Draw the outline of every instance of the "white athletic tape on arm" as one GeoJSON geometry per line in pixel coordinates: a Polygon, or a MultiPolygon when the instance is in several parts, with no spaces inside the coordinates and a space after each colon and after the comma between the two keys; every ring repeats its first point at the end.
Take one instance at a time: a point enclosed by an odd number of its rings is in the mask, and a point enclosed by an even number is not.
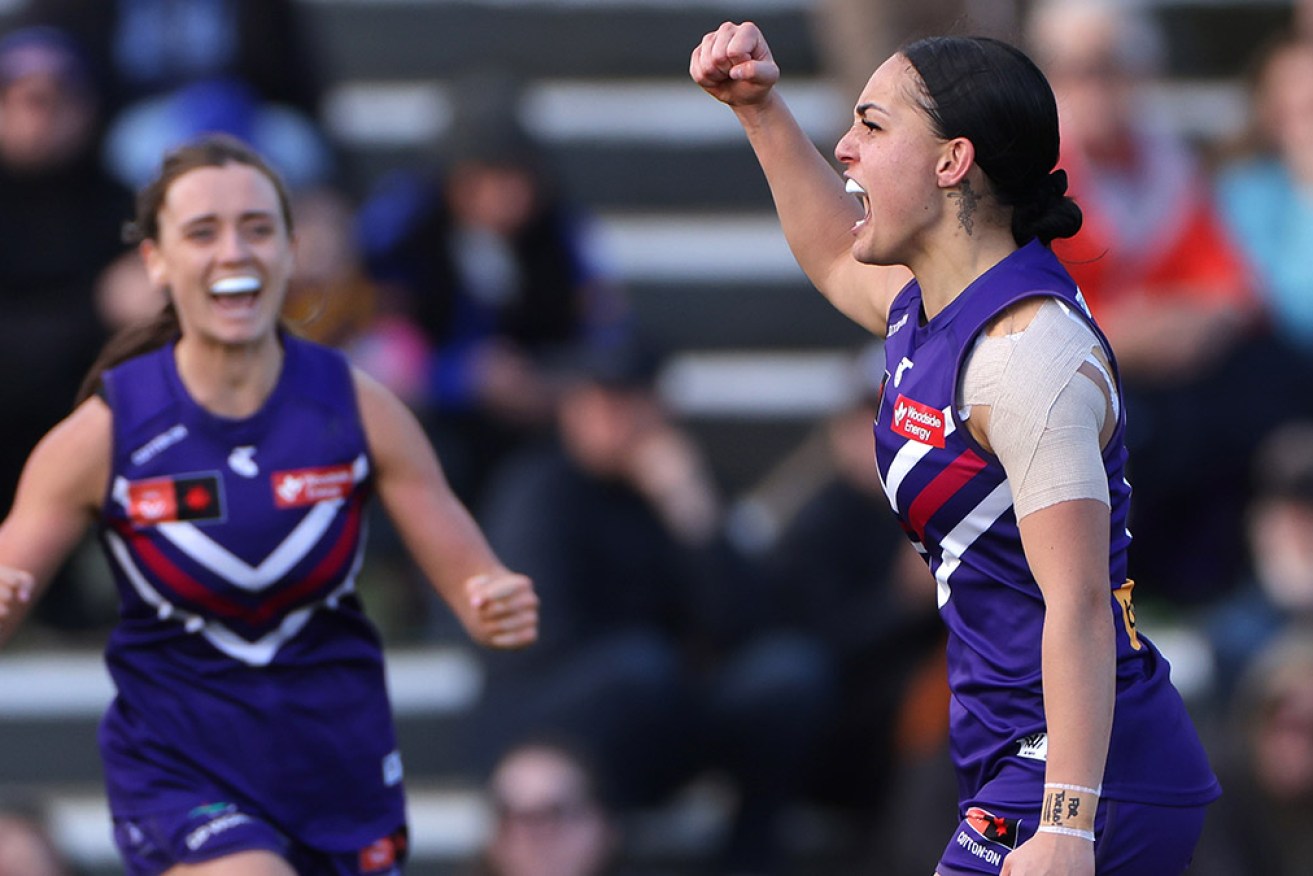
{"type": "Polygon", "coordinates": [[[1101,387],[1079,369],[1092,360],[1102,376],[1107,374],[1092,351],[1100,346],[1089,326],[1065,315],[1056,302],[1045,302],[1024,331],[1006,336],[980,337],[964,368],[962,404],[990,406],[988,441],[1011,482],[1017,520],[1044,507],[1074,499],[1094,499],[1110,505],[1109,490],[1101,452],[1100,435],[1110,406],[1110,386],[1101,387]]]}

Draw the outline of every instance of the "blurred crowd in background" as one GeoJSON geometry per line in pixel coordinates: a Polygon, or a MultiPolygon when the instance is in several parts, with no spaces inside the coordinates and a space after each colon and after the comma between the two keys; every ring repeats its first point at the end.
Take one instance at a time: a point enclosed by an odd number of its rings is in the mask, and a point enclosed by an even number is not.
{"type": "MultiPolygon", "coordinates": [[[[467,755],[485,777],[495,830],[473,872],[490,876],[586,876],[627,871],[624,814],[661,803],[709,774],[732,793],[734,817],[708,873],[788,873],[787,816],[801,803],[843,813],[853,828],[842,854],[853,874],[878,855],[923,876],[953,826],[955,790],[945,759],[947,694],[933,584],[888,512],[871,456],[872,399],[882,376],[870,349],[852,350],[852,397],[752,488],[728,496],[707,450],[661,395],[661,370],[679,339],[659,337],[637,319],[591,230],[589,207],[563,190],[542,147],[516,117],[521,82],[483,73],[452,83],[453,119],[429,160],[362,184],[344,173],[340,150],[322,120],[323,66],[291,0],[30,0],[0,43],[0,507],[7,507],[28,450],[67,410],[85,368],[109,333],[156,312],[163,300],[119,235],[134,193],[167,146],[212,129],[241,135],[272,159],[294,191],[299,252],[286,318],[295,331],[340,348],[414,407],[456,487],[509,567],[533,576],[543,600],[542,643],[526,653],[483,655],[484,683],[467,755]]],[[[846,105],[879,59],[869,49],[940,29],[983,30],[1021,41],[1049,76],[1061,105],[1063,159],[1086,226],[1058,248],[1119,355],[1130,421],[1133,556],[1142,631],[1192,643],[1185,690],[1227,791],[1192,872],[1209,876],[1313,873],[1307,818],[1313,814],[1313,1],[1291,3],[1287,24],[1253,49],[1243,78],[1252,119],[1240,136],[1202,142],[1164,124],[1139,98],[1166,73],[1166,44],[1149,9],[1098,0],[916,3],[916,21],[886,4],[817,0],[816,39],[846,105]]],[[[381,519],[359,584],[390,644],[455,643],[456,628],[413,575],[381,519]]],[[[17,647],[59,649],[97,644],[114,619],[113,590],[94,564],[74,562],[50,590],[17,647]]],[[[0,817],[0,875],[70,873],[31,813],[0,817]]]]}

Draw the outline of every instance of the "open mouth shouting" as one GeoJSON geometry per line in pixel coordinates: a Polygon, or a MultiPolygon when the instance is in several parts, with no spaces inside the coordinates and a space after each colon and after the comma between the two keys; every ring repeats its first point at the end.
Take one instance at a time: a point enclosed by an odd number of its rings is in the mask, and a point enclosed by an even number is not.
{"type": "Polygon", "coordinates": [[[870,204],[868,195],[864,188],[852,178],[846,178],[845,191],[850,194],[854,195],[862,206],[864,216],[854,224],[851,230],[855,234],[870,218],[870,204]]]}
{"type": "Polygon", "coordinates": [[[209,288],[209,293],[222,309],[227,310],[245,309],[253,306],[262,286],[261,280],[255,275],[236,275],[222,278],[214,282],[209,288]]]}

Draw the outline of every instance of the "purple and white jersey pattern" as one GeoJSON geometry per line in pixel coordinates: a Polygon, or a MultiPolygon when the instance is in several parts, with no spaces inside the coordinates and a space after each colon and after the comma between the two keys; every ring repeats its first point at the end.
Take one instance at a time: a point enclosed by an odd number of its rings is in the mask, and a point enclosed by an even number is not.
{"type": "Polygon", "coordinates": [[[403,824],[400,765],[384,681],[381,644],[354,591],[362,555],[371,466],[349,367],[341,354],[284,334],[284,361],[277,384],[262,409],[246,419],[215,417],[192,400],[177,373],[172,345],[128,361],[105,374],[105,394],[114,416],[113,471],[102,514],[101,537],[121,595],[120,620],[110,640],[106,660],[118,691],[100,733],[112,806],[120,816],[211,803],[215,792],[239,804],[264,806],[277,823],[316,848],[344,851],[359,847],[403,824]]]}
{"type": "MultiPolygon", "coordinates": [[[[952,747],[964,801],[997,776],[1004,761],[1020,766],[1015,801],[1039,800],[1046,744],[1040,654],[1045,603],[1025,559],[1006,474],[997,460],[973,440],[954,406],[964,357],[987,322],[1013,303],[1036,296],[1050,296],[1092,323],[1074,282],[1047,248],[1033,241],[985,273],[930,322],[923,321],[920,289],[914,280],[899,294],[891,308],[885,347],[886,371],[875,428],[877,464],[886,493],[904,529],[935,575],[940,612],[950,632],[948,649],[952,747]]],[[[1108,562],[1109,608],[1117,620],[1118,700],[1104,788],[1110,798],[1165,803],[1192,803],[1212,798],[1216,785],[1177,693],[1170,685],[1168,665],[1151,643],[1136,632],[1126,566],[1130,488],[1125,479],[1124,415],[1122,411],[1103,457],[1111,495],[1111,542],[1108,562]]]]}

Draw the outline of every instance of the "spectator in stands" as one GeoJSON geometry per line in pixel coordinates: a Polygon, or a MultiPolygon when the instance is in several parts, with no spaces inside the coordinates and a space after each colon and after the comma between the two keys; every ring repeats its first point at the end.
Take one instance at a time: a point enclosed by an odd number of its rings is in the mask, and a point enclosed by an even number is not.
{"type": "Polygon", "coordinates": [[[1305,256],[1313,249],[1313,33],[1306,37],[1284,35],[1270,44],[1258,55],[1251,81],[1252,121],[1243,153],[1224,163],[1217,177],[1220,210],[1257,273],[1260,291],[1270,311],[1277,334],[1305,359],[1304,368],[1313,362],[1313,266],[1305,256]]]}
{"type": "Polygon", "coordinates": [[[519,84],[498,77],[475,75],[457,85],[454,116],[439,169],[403,171],[384,180],[360,212],[367,264],[375,278],[399,291],[433,349],[425,392],[419,404],[458,493],[474,503],[489,474],[509,451],[549,429],[554,401],[560,391],[551,369],[552,356],[572,344],[608,342],[624,323],[624,305],[614,284],[600,271],[581,213],[564,199],[553,184],[542,149],[519,122],[519,84]]]}
{"type": "Polygon", "coordinates": [[[23,21],[60,27],[88,46],[93,70],[105,82],[108,113],[114,114],[139,100],[169,92],[182,83],[232,77],[247,83],[263,100],[289,106],[310,117],[318,113],[323,88],[319,61],[295,0],[30,0],[23,21]]]}
{"type": "Polygon", "coordinates": [[[0,810],[0,876],[71,876],[71,871],[46,830],[36,818],[22,810],[0,810]]]}
{"type": "Polygon", "coordinates": [[[104,162],[118,179],[137,189],[152,177],[158,154],[205,133],[224,132],[248,141],[288,169],[284,177],[292,191],[297,192],[332,181],[336,163],[328,140],[315,118],[304,115],[288,107],[266,102],[243,80],[228,78],[184,83],[168,93],[128,106],[116,116],[105,137],[104,162]]]}
{"type": "MultiPolygon", "coordinates": [[[[105,337],[92,305],[96,278],[128,248],[120,240],[120,227],[132,212],[132,194],[102,172],[95,150],[94,133],[99,115],[99,99],[80,47],[64,33],[48,28],[23,28],[0,39],[0,240],[0,307],[4,308],[0,326],[0,404],[5,412],[5,428],[0,436],[0,514],[9,507],[26,454],[43,434],[69,412],[82,376],[105,337]]],[[[97,620],[62,575],[38,616],[61,627],[83,626],[97,620]]]]}
{"type": "Polygon", "coordinates": [[[1162,72],[1163,41],[1148,12],[1108,0],[1041,0],[1032,10],[1029,33],[1035,57],[1046,70],[1058,101],[1062,127],[1062,163],[1085,220],[1079,234],[1054,246],[1117,351],[1133,426],[1127,440],[1133,465],[1132,565],[1160,596],[1192,603],[1216,596],[1230,585],[1241,562],[1240,519],[1247,460],[1256,439],[1251,417],[1216,417],[1213,402],[1223,397],[1284,404],[1266,390],[1263,345],[1255,340],[1261,310],[1247,265],[1213,206],[1209,183],[1186,140],[1144,109],[1144,87],[1162,72]]]}
{"type": "Polygon", "coordinates": [[[421,401],[425,348],[421,331],[368,275],[357,239],[354,206],[344,191],[330,187],[320,187],[296,197],[297,235],[297,264],[290,282],[286,316],[301,333],[315,341],[343,349],[356,364],[411,405],[421,401]]]}
{"type": "Polygon", "coordinates": [[[1313,629],[1303,625],[1287,632],[1266,646],[1246,672],[1236,700],[1227,713],[1230,722],[1220,773],[1226,792],[1212,809],[1190,870],[1191,876],[1305,876],[1313,865],[1313,833],[1307,828],[1313,816],[1313,629]]]}
{"type": "Polygon", "coordinates": [[[1224,708],[1230,704],[1235,685],[1262,649],[1281,632],[1298,623],[1313,624],[1313,421],[1288,424],[1270,434],[1254,457],[1253,472],[1255,487],[1246,522],[1251,572],[1250,580],[1208,615],[1206,629],[1213,648],[1217,699],[1224,708]]]}
{"type": "Polygon", "coordinates": [[[1313,0],[1295,0],[1293,13],[1293,31],[1301,37],[1313,38],[1313,0]]]}
{"type": "Polygon", "coordinates": [[[507,464],[491,491],[482,521],[496,550],[535,579],[544,611],[540,644],[518,658],[489,660],[481,742],[494,758],[522,730],[560,732],[578,740],[614,784],[618,804],[627,808],[657,802],[707,769],[731,776],[740,805],[724,853],[725,872],[762,873],[784,864],[784,839],[776,821],[783,807],[796,798],[833,697],[831,671],[817,643],[794,634],[771,633],[767,593],[722,538],[718,494],[697,446],[663,411],[654,389],[655,361],[627,346],[589,356],[558,406],[559,444],[527,451],[507,464]]]}
{"type": "Polygon", "coordinates": [[[93,69],[107,91],[105,161],[120,180],[135,190],[152,176],[157,155],[201,133],[223,131],[253,144],[283,169],[286,180],[294,189],[326,180],[335,166],[331,146],[317,124],[322,89],[316,56],[293,0],[35,0],[25,15],[27,21],[63,28],[88,47],[93,69]]]}
{"type": "Polygon", "coordinates": [[[1222,354],[1256,312],[1243,262],[1206,198],[1203,173],[1187,142],[1144,111],[1142,87],[1162,73],[1163,39],[1150,16],[1109,0],[1047,0],[1036,5],[1030,24],[1030,40],[1056,91],[1062,120],[1063,162],[1087,218],[1083,230],[1060,252],[1116,346],[1124,373],[1140,382],[1182,382],[1222,354]]]}
{"type": "MultiPolygon", "coordinates": [[[[809,775],[808,790],[819,800],[857,813],[860,828],[859,859],[867,857],[876,836],[885,862],[892,847],[921,839],[925,845],[908,857],[918,861],[918,869],[942,849],[944,835],[954,827],[926,817],[916,827],[904,824],[895,832],[877,830],[887,816],[896,774],[912,763],[946,752],[948,695],[943,657],[944,634],[935,606],[935,583],[890,512],[873,458],[872,424],[876,415],[874,399],[868,395],[831,417],[825,425],[834,474],[788,523],[766,558],[778,593],[772,604],[790,606],[783,624],[826,644],[839,671],[839,708],[822,744],[819,762],[809,775]]],[[[952,779],[937,811],[952,813],[956,794],[952,779]]]]}
{"type": "Polygon", "coordinates": [[[621,826],[606,797],[602,783],[584,757],[569,746],[550,740],[527,740],[508,751],[497,764],[488,783],[488,799],[494,820],[493,832],[471,876],[603,876],[614,874],[622,845],[621,826]]]}

